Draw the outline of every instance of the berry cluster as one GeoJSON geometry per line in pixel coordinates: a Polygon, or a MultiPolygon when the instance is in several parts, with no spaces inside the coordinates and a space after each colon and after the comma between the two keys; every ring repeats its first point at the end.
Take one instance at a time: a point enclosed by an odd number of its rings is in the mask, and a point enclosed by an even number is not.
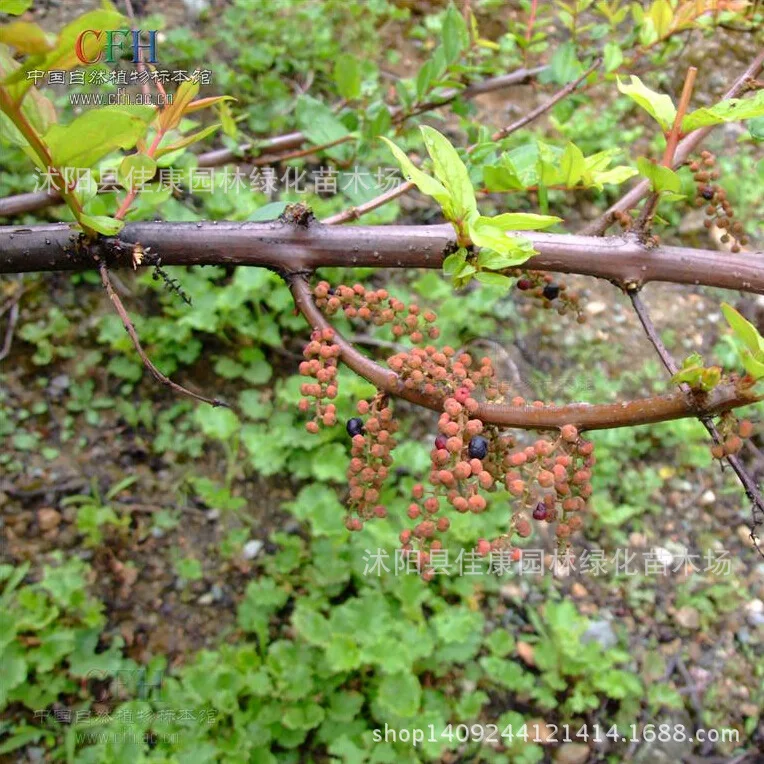
{"type": "Polygon", "coordinates": [[[703,225],[709,229],[715,225],[726,232],[721,237],[721,242],[726,243],[733,240],[731,251],[736,253],[740,251],[741,247],[748,244],[748,237],[744,234],[743,224],[738,220],[732,220],[734,212],[723,188],[716,182],[720,175],[719,170],[715,168],[716,162],[715,156],[710,151],[702,151],[699,161],[691,161],[690,166],[696,185],[697,195],[694,202],[697,207],[705,207],[706,218],[703,225]]]}
{"type": "MultiPolygon", "coordinates": [[[[565,424],[556,438],[541,436],[531,445],[520,445],[512,434],[480,420],[481,402],[510,403],[515,406],[544,406],[542,401],[527,402],[519,396],[508,400],[508,384],[498,381],[490,357],[477,358],[449,347],[423,346],[426,338],[438,337],[434,314],[390,297],[386,290],[368,290],[361,285],[331,287],[323,281],[313,290],[317,306],[330,316],[342,311],[350,320],[363,320],[379,326],[389,324],[396,337],[407,336],[414,346],[391,355],[386,363],[407,389],[443,402],[433,445],[428,485],[414,484],[407,515],[416,524],[399,535],[404,552],[418,551],[426,580],[435,574],[428,564],[432,551],[443,548],[439,535],[449,530],[450,522],[444,510],[479,514],[487,509],[489,496],[505,489],[511,495],[506,533],[491,541],[481,539],[476,550],[483,555],[497,550],[508,551],[517,559],[516,537],[525,538],[532,533],[532,521],[553,524],[561,548],[568,548],[570,535],[582,527],[582,514],[591,491],[591,469],[594,464],[593,443],[583,440],[574,426],[565,424]]],[[[352,443],[349,469],[349,511],[345,526],[350,530],[360,530],[365,520],[388,515],[379,497],[393,461],[391,455],[398,426],[386,395],[380,392],[373,400],[358,402],[358,415],[345,424],[352,443]]],[[[316,433],[320,425],[336,424],[336,407],[323,399],[336,397],[336,367],[339,350],[333,330],[326,329],[312,333],[299,371],[317,380],[303,385],[300,409],[308,412],[314,397],[316,414],[306,427],[316,433]]],[[[540,280],[533,288],[548,292],[546,300],[556,299],[566,290],[532,271],[524,278],[540,280]]]]}
{"type": "Polygon", "coordinates": [[[357,318],[379,326],[390,324],[392,333],[397,338],[408,336],[415,345],[423,342],[425,336],[435,340],[439,335],[439,330],[433,324],[436,318],[435,314],[429,311],[422,313],[416,303],[406,306],[402,301],[390,297],[386,289],[368,290],[361,284],[356,284],[352,287],[341,285],[333,289],[327,282],[323,281],[316,286],[314,293],[316,304],[330,317],[342,310],[349,319],[357,318]]]}
{"type": "Polygon", "coordinates": [[[559,315],[570,313],[576,314],[578,323],[586,323],[586,316],[581,312],[579,295],[570,291],[564,281],[555,281],[551,275],[536,271],[523,271],[517,281],[516,286],[519,290],[540,301],[541,307],[546,310],[556,309],[559,315]]]}
{"type": "Polygon", "coordinates": [[[396,444],[393,436],[399,427],[385,395],[379,394],[370,402],[363,400],[358,403],[358,413],[367,417],[365,421],[358,417],[351,418],[346,424],[347,431],[352,440],[351,457],[347,473],[349,485],[349,513],[344,522],[349,531],[358,531],[362,529],[364,520],[387,517],[387,509],[379,503],[381,489],[388,475],[392,460],[391,453],[396,444]]]}
{"type": "Polygon", "coordinates": [[[300,363],[299,369],[300,375],[312,377],[317,381],[313,383],[302,383],[301,394],[306,397],[299,401],[299,410],[305,414],[312,408],[310,398],[314,399],[314,418],[306,423],[306,430],[313,435],[319,431],[319,425],[332,426],[336,424],[336,406],[324,401],[334,399],[337,394],[337,364],[341,348],[333,342],[335,334],[333,329],[327,328],[322,330],[315,330],[303,351],[305,360],[300,363]]]}
{"type": "Polygon", "coordinates": [[[718,426],[721,442],[713,445],[711,449],[712,456],[716,459],[722,459],[726,456],[731,456],[739,453],[743,446],[743,441],[753,435],[754,429],[753,423],[749,419],[738,420],[733,412],[727,412],[720,418],[718,426]]]}

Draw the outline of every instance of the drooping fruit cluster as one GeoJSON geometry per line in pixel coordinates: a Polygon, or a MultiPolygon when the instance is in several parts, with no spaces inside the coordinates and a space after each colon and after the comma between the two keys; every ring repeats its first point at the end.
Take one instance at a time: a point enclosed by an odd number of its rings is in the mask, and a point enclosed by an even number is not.
{"type": "Polygon", "coordinates": [[[305,397],[299,401],[299,410],[305,414],[314,406],[314,417],[306,423],[306,430],[312,434],[318,433],[320,424],[331,426],[336,424],[336,408],[334,404],[325,401],[334,399],[337,394],[337,364],[340,353],[340,346],[333,342],[336,333],[330,328],[313,331],[309,342],[302,351],[306,360],[300,363],[299,371],[302,376],[313,377],[316,381],[312,383],[302,383],[300,392],[305,397]],[[315,399],[312,404],[310,398],[315,399]]]}
{"type": "Polygon", "coordinates": [[[397,338],[408,336],[414,344],[421,343],[426,336],[435,340],[439,335],[439,330],[433,324],[436,317],[431,311],[421,312],[416,303],[406,306],[401,300],[390,297],[386,289],[368,290],[361,284],[356,284],[352,287],[341,285],[333,289],[324,280],[316,286],[314,293],[316,304],[330,317],[342,310],[348,318],[368,321],[377,326],[390,324],[393,335],[397,338]]]}
{"type": "Polygon", "coordinates": [[[556,281],[551,275],[536,271],[522,271],[516,283],[517,289],[529,296],[539,301],[541,307],[546,310],[556,309],[559,315],[565,315],[569,313],[575,314],[579,323],[586,323],[586,315],[581,311],[579,295],[568,289],[566,282],[560,280],[556,281]]]}
{"type": "MultiPolygon", "coordinates": [[[[436,339],[435,315],[390,297],[386,290],[368,290],[361,285],[332,287],[321,281],[314,290],[316,305],[330,316],[342,311],[350,319],[391,326],[395,337],[407,336],[414,346],[392,354],[386,361],[405,389],[430,399],[442,407],[432,451],[428,485],[415,484],[407,513],[415,525],[399,534],[404,553],[418,550],[426,579],[435,573],[427,566],[432,552],[444,546],[439,536],[450,528],[446,510],[478,514],[486,510],[491,497],[507,502],[508,516],[506,531],[493,541],[480,539],[477,552],[508,551],[517,559],[516,540],[532,533],[532,521],[553,524],[560,547],[568,548],[570,535],[582,526],[582,514],[591,491],[591,469],[594,464],[593,443],[583,440],[574,426],[565,424],[556,437],[541,436],[531,445],[520,445],[512,433],[480,420],[481,406],[485,403],[501,403],[524,407],[542,407],[545,403],[509,397],[508,384],[498,381],[490,357],[474,358],[471,354],[425,343],[425,336],[436,339]]],[[[358,402],[358,415],[345,423],[352,442],[349,469],[349,514],[345,522],[349,530],[361,530],[365,521],[388,513],[379,499],[391,465],[397,427],[387,395],[380,392],[373,400],[358,402]]],[[[337,421],[334,406],[323,401],[336,395],[336,366],[339,350],[333,329],[313,332],[300,371],[318,381],[303,385],[303,394],[315,399],[316,415],[307,428],[312,432],[337,421]]],[[[546,290],[551,284],[541,274],[534,289],[546,290]]],[[[305,412],[312,406],[307,398],[299,404],[305,412]]],[[[538,278],[532,271],[525,278],[538,278]]]]}
{"type": "Polygon", "coordinates": [[[716,459],[722,459],[727,456],[735,455],[741,451],[745,439],[750,438],[754,432],[754,425],[749,419],[739,420],[731,410],[721,416],[717,427],[720,437],[720,442],[715,444],[711,448],[712,456],[716,459]]]}
{"type": "Polygon", "coordinates": [[[393,411],[385,395],[379,393],[371,402],[363,400],[358,403],[358,413],[367,418],[353,417],[346,424],[346,429],[352,440],[351,457],[347,473],[349,486],[348,515],[344,523],[350,531],[362,530],[364,520],[387,517],[387,509],[379,503],[381,491],[392,463],[391,452],[397,443],[393,437],[399,426],[393,415],[393,411]]]}
{"type": "Polygon", "coordinates": [[[748,238],[745,234],[742,222],[738,220],[732,220],[735,214],[724,189],[716,182],[720,177],[720,173],[716,166],[716,157],[709,151],[701,151],[700,161],[692,161],[689,165],[695,181],[697,194],[695,200],[695,206],[700,207],[705,206],[705,215],[704,226],[709,229],[715,225],[725,231],[720,238],[723,243],[732,242],[731,251],[736,253],[740,251],[741,247],[748,244],[748,238]]]}

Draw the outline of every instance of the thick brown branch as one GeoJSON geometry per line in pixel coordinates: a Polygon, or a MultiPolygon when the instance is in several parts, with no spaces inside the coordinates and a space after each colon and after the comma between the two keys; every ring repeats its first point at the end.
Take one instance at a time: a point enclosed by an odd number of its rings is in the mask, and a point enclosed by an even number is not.
{"type": "MultiPolygon", "coordinates": [[[[690,400],[681,392],[624,402],[594,405],[578,403],[559,406],[549,405],[541,407],[500,404],[481,404],[476,416],[485,422],[502,426],[526,429],[554,430],[565,424],[573,424],[582,429],[589,430],[628,427],[688,417],[706,416],[753,403],[760,399],[749,390],[739,390],[733,383],[725,383],[707,395],[690,400]]],[[[341,359],[347,366],[381,390],[420,406],[441,412],[443,403],[441,398],[426,396],[416,391],[406,389],[397,374],[381,366],[360,353],[335,330],[335,342],[340,345],[341,359]]],[[[289,280],[296,306],[314,329],[329,327],[329,323],[313,301],[309,284],[305,278],[294,274],[289,280]]]]}
{"type": "MultiPolygon", "coordinates": [[[[444,253],[455,244],[454,230],[450,225],[416,226],[329,226],[315,223],[306,228],[276,222],[219,222],[200,223],[135,222],[126,224],[108,259],[108,267],[131,266],[131,248],[136,242],[161,254],[163,265],[256,265],[284,272],[311,270],[319,267],[338,266],[396,268],[440,268],[444,253]]],[[[764,253],[729,253],[680,247],[648,248],[634,236],[604,238],[537,232],[523,232],[539,253],[523,265],[534,270],[588,275],[606,279],[631,290],[651,281],[710,286],[764,294],[764,253]]],[[[0,273],[92,269],[92,257],[85,247],[77,247],[78,235],[64,223],[30,227],[0,227],[0,273]]]]}

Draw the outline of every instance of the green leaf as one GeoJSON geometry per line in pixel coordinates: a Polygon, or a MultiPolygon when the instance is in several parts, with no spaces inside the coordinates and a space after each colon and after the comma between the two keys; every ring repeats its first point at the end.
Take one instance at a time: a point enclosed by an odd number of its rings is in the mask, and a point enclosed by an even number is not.
{"type": "Polygon", "coordinates": [[[274,220],[278,218],[284,211],[289,204],[286,202],[271,202],[259,208],[249,215],[248,220],[258,222],[274,220]]]}
{"type": "Polygon", "coordinates": [[[469,34],[463,17],[455,7],[453,3],[450,2],[444,17],[441,31],[444,54],[448,64],[454,63],[460,56],[462,51],[469,43],[469,34]]]}
{"type": "Polygon", "coordinates": [[[443,262],[443,268],[444,274],[448,276],[457,273],[465,263],[467,255],[466,249],[460,248],[457,252],[453,253],[445,258],[443,262]]]}
{"type": "Polygon", "coordinates": [[[377,701],[387,710],[400,717],[410,717],[415,715],[419,708],[421,697],[421,688],[417,677],[409,672],[384,676],[379,685],[377,693],[377,701]]]}
{"type": "Polygon", "coordinates": [[[417,168],[406,155],[391,141],[383,136],[379,137],[387,144],[398,162],[404,176],[408,180],[414,183],[421,192],[436,199],[444,210],[451,210],[451,198],[449,193],[440,182],[417,168]]]}
{"type": "Polygon", "coordinates": [[[605,71],[608,73],[612,72],[619,68],[619,67],[623,61],[623,54],[620,45],[615,42],[610,42],[605,45],[603,50],[605,71]]]}
{"type": "Polygon", "coordinates": [[[157,167],[155,160],[145,154],[136,153],[125,157],[120,164],[117,173],[119,181],[126,190],[130,190],[135,186],[139,187],[147,183],[154,177],[157,167]]]}
{"type": "Polygon", "coordinates": [[[215,132],[222,126],[219,122],[208,126],[169,145],[160,147],[154,154],[157,159],[172,152],[189,146],[204,139],[215,132]]]}
{"type": "Polygon", "coordinates": [[[11,15],[21,15],[31,7],[33,3],[33,0],[0,0],[0,13],[5,13],[11,15]]]}
{"type": "Polygon", "coordinates": [[[434,66],[432,59],[428,59],[419,70],[416,77],[415,83],[417,99],[421,101],[428,91],[433,76],[434,66]]]}
{"type": "Polygon", "coordinates": [[[225,96],[213,96],[195,100],[188,104],[183,112],[184,116],[215,105],[227,105],[226,102],[231,101],[236,101],[237,99],[232,96],[223,95],[225,96]]]}
{"type": "Polygon", "coordinates": [[[630,75],[631,84],[624,84],[618,76],[617,85],[620,92],[628,96],[653,117],[661,126],[666,133],[670,130],[676,116],[676,109],[670,96],[658,93],[646,87],[638,76],[630,75]]]}
{"type": "Polygon", "coordinates": [[[524,189],[526,185],[520,177],[509,156],[505,154],[497,165],[485,165],[483,168],[483,182],[487,189],[491,191],[507,191],[524,189]]]}
{"type": "Polygon", "coordinates": [[[658,38],[663,38],[669,33],[674,15],[672,8],[668,0],[654,0],[648,12],[649,16],[653,23],[654,28],[658,38]]]}
{"type": "Polygon", "coordinates": [[[227,440],[238,430],[240,425],[239,420],[235,413],[229,409],[221,407],[213,407],[208,404],[202,404],[194,410],[194,418],[204,434],[208,437],[214,438],[223,441],[227,440]]]}
{"type": "Polygon", "coordinates": [[[82,225],[106,236],[114,236],[118,234],[124,226],[124,221],[112,217],[101,215],[81,215],[78,220],[82,225]]]}
{"type": "MultiPolygon", "coordinates": [[[[77,56],[76,41],[80,34],[89,30],[111,30],[128,28],[129,20],[112,8],[110,9],[100,9],[83,14],[64,27],[59,34],[55,48],[41,61],[27,62],[20,77],[25,79],[27,71],[34,69],[43,71],[56,70],[70,70],[83,64],[77,56]]],[[[94,60],[107,44],[107,35],[102,33],[98,38],[92,34],[82,37],[82,51],[87,59],[94,60]]]]}
{"type": "Polygon", "coordinates": [[[555,216],[534,214],[535,213],[504,213],[499,215],[488,218],[482,216],[481,221],[490,221],[491,226],[505,231],[536,230],[547,228],[563,221],[561,218],[555,216]]]}
{"type": "Polygon", "coordinates": [[[326,104],[308,95],[301,95],[297,101],[296,112],[296,120],[299,127],[313,145],[321,145],[333,142],[349,134],[348,130],[337,118],[326,104]]]}
{"type": "Polygon", "coordinates": [[[586,165],[583,153],[574,143],[569,142],[566,146],[560,161],[560,167],[562,174],[562,180],[566,187],[571,188],[575,186],[582,177],[586,167],[586,165]]]}
{"type": "Polygon", "coordinates": [[[200,88],[200,82],[193,80],[188,80],[180,85],[174,95],[172,103],[160,112],[159,123],[160,127],[166,131],[173,129],[178,126],[186,110],[198,93],[200,88]]]}
{"type": "Polygon", "coordinates": [[[356,58],[348,54],[342,54],[338,56],[334,69],[334,78],[338,91],[341,96],[349,101],[357,100],[361,94],[361,87],[362,81],[360,67],[356,58]]]}
{"type": "Polygon", "coordinates": [[[152,108],[140,107],[144,110],[116,106],[107,106],[86,112],[67,125],[54,125],[44,134],[44,140],[50,149],[53,165],[60,169],[68,167],[79,168],[91,168],[101,159],[118,148],[125,149],[132,148],[140,138],[145,135],[147,128],[146,119],[155,113],[152,108]]]}
{"type": "Polygon", "coordinates": [[[476,280],[487,285],[500,287],[508,290],[513,285],[513,279],[507,276],[501,274],[488,271],[480,271],[475,276],[476,280]]]}
{"type": "Polygon", "coordinates": [[[757,117],[750,120],[747,125],[748,130],[752,138],[756,142],[764,141],[764,117],[757,117]]]}
{"type": "Polygon", "coordinates": [[[430,126],[421,126],[420,128],[428,153],[432,159],[435,175],[448,191],[451,199],[453,214],[453,220],[467,222],[478,213],[474,190],[466,167],[457,152],[446,137],[430,126]]]}
{"type": "Polygon", "coordinates": [[[509,236],[501,225],[497,226],[493,224],[492,219],[480,216],[469,225],[469,234],[472,241],[478,247],[485,247],[502,256],[500,265],[493,264],[493,269],[509,267],[525,262],[534,252],[532,246],[528,240],[509,236]]]}
{"type": "Polygon", "coordinates": [[[761,356],[760,360],[764,361],[764,340],[757,330],[755,326],[746,319],[732,306],[726,303],[721,303],[721,309],[728,323],[729,323],[735,334],[744,344],[749,351],[755,356],[761,356]]]}
{"type": "MultiPolygon", "coordinates": [[[[56,120],[56,113],[52,102],[41,93],[39,89],[33,88],[21,102],[21,112],[39,134],[44,134],[56,120]]],[[[28,142],[6,115],[0,112],[0,125],[4,137],[17,145],[28,146],[28,142]]],[[[0,81],[19,69],[19,65],[6,49],[0,49],[0,81]]],[[[12,88],[14,97],[21,96],[12,88]]]]}
{"type": "Polygon", "coordinates": [[[650,181],[653,190],[657,193],[667,191],[679,193],[681,189],[681,181],[678,175],[672,170],[662,165],[657,164],[643,157],[637,158],[637,166],[641,175],[642,175],[650,181]]]}
{"type": "Polygon", "coordinates": [[[764,377],[764,359],[755,357],[749,350],[743,349],[741,353],[741,361],[748,374],[756,380],[763,379],[764,377]]]}
{"type": "Polygon", "coordinates": [[[553,82],[563,85],[574,80],[583,74],[584,69],[577,57],[575,44],[570,40],[558,46],[549,63],[549,76],[553,82]]]}
{"type": "Polygon", "coordinates": [[[764,116],[764,90],[759,90],[752,98],[744,99],[731,99],[723,101],[711,107],[699,109],[688,114],[683,118],[681,128],[683,133],[688,133],[702,127],[724,123],[752,119],[764,116]]]}
{"type": "Polygon", "coordinates": [[[5,648],[0,655],[0,662],[2,665],[2,672],[0,672],[0,708],[5,708],[9,692],[23,682],[27,675],[27,663],[24,658],[21,646],[14,642],[5,648]]]}
{"type": "Polygon", "coordinates": [[[43,30],[36,24],[29,22],[18,21],[0,27],[0,42],[8,45],[21,53],[33,55],[45,53],[52,48],[43,30]]]}

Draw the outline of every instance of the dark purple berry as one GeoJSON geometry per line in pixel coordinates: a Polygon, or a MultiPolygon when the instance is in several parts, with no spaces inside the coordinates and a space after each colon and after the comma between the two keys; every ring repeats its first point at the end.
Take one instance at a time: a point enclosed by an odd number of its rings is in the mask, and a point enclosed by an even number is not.
{"type": "Polygon", "coordinates": [[[702,197],[706,200],[712,200],[715,194],[714,189],[710,186],[704,186],[700,192],[702,197]]]}
{"type": "Polygon", "coordinates": [[[560,290],[559,286],[554,284],[549,284],[544,287],[543,292],[543,297],[551,301],[555,299],[559,296],[560,290]]]}
{"type": "Polygon", "coordinates": [[[352,437],[364,433],[363,419],[356,417],[348,420],[346,426],[348,434],[352,437]]]}
{"type": "Polygon", "coordinates": [[[487,455],[488,449],[488,442],[483,436],[475,436],[469,441],[468,449],[469,457],[481,460],[487,455]]]}
{"type": "Polygon", "coordinates": [[[447,438],[444,434],[440,434],[434,439],[434,445],[437,450],[446,449],[447,438]]]}
{"type": "Polygon", "coordinates": [[[529,279],[525,278],[520,278],[516,283],[517,288],[522,291],[525,291],[531,289],[533,285],[529,279]]]}
{"type": "Polygon", "coordinates": [[[538,503],[536,507],[533,512],[533,519],[540,521],[545,520],[547,516],[547,509],[543,503],[538,503]]]}

